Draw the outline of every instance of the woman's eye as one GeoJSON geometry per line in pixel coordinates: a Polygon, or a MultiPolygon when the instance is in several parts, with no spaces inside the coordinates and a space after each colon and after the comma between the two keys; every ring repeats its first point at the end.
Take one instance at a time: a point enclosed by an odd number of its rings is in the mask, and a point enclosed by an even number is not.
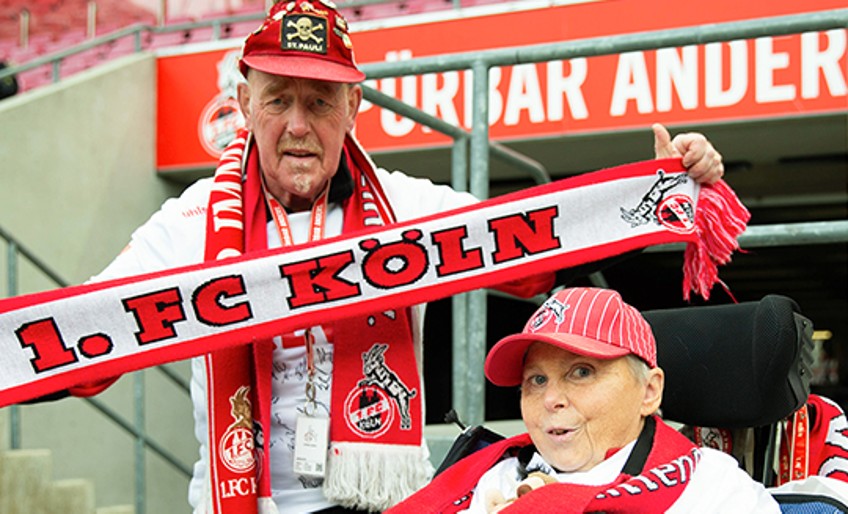
{"type": "Polygon", "coordinates": [[[544,385],[547,381],[546,377],[541,375],[533,375],[528,378],[528,383],[533,386],[540,386],[544,385]]]}
{"type": "Polygon", "coordinates": [[[589,377],[593,375],[594,370],[590,367],[586,366],[577,366],[572,370],[571,374],[574,378],[579,379],[584,379],[589,377]]]}

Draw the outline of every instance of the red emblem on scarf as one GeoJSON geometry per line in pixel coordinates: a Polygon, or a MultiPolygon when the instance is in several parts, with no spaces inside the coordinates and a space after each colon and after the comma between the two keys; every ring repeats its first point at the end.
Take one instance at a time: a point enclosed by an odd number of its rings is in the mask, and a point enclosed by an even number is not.
{"type": "Polygon", "coordinates": [[[227,430],[220,441],[220,453],[223,464],[230,470],[236,473],[244,473],[252,470],[255,464],[254,449],[254,435],[252,429],[252,415],[251,404],[247,396],[250,388],[242,385],[230,399],[232,407],[231,413],[235,421],[227,430]]]}
{"type": "Polygon", "coordinates": [[[663,226],[674,232],[683,234],[692,232],[695,226],[694,219],[694,208],[690,199],[683,195],[674,194],[664,199],[659,204],[657,208],[657,218],[663,226]]]}
{"type": "Polygon", "coordinates": [[[344,411],[346,424],[350,430],[364,438],[377,438],[386,432],[391,425],[394,418],[394,410],[387,394],[381,388],[373,386],[362,386],[351,390],[346,399],[344,411]]]}

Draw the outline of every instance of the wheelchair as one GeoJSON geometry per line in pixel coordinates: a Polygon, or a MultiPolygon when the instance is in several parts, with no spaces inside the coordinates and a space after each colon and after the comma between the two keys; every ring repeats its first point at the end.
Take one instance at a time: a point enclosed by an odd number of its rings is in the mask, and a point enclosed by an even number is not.
{"type": "MultiPolygon", "coordinates": [[[[813,325],[792,299],[778,295],[767,295],[759,301],[717,306],[703,306],[642,312],[655,333],[659,366],[665,371],[665,387],[661,410],[662,417],[700,445],[713,447],[731,454],[752,477],[764,484],[779,503],[783,513],[848,513],[848,475],[844,474],[837,480],[815,476],[816,470],[810,470],[809,477],[780,477],[788,457],[785,440],[800,412],[806,417],[800,431],[815,426],[821,405],[833,405],[844,416],[840,409],[831,402],[812,401],[810,382],[812,374],[813,325]]],[[[502,437],[482,426],[466,428],[462,431],[437,471],[436,475],[464,456],[502,437]]]]}

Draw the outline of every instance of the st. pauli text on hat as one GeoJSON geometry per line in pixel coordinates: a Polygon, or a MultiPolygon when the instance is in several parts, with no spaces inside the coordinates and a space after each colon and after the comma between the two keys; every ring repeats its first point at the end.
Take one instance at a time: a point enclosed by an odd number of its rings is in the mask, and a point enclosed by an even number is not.
{"type": "MultiPolygon", "coordinates": [[[[467,208],[466,219],[472,219],[476,198],[433,183],[376,167],[352,134],[362,94],[349,26],[330,1],[298,1],[275,3],[262,25],[245,40],[239,67],[248,81],[237,89],[246,125],[223,153],[214,177],[198,180],[135,231],[127,248],[93,281],[120,280],[105,286],[122,300],[123,311],[112,317],[98,307],[96,323],[123,325],[127,315],[143,328],[128,338],[114,338],[114,355],[125,339],[140,342],[105,370],[108,355],[88,352],[97,359],[65,362],[40,384],[64,384],[64,376],[84,376],[71,391],[75,395],[97,394],[111,382],[103,378],[152,364],[156,359],[139,353],[154,349],[175,359],[216,351],[192,360],[192,396],[200,454],[190,486],[189,500],[196,513],[236,514],[319,511],[339,506],[371,512],[391,507],[426,483],[432,472],[422,434],[424,395],[421,378],[423,310],[414,291],[391,298],[392,304],[368,313],[349,303],[355,281],[341,272],[353,251],[284,263],[272,278],[255,279],[248,270],[274,252],[322,251],[324,241],[428,217],[448,220],[451,209],[467,208]],[[122,288],[142,283],[130,278],[152,273],[161,279],[192,280],[195,272],[235,262],[239,270],[197,288],[186,284],[157,290],[154,304],[145,303],[151,295],[124,297],[122,288]],[[273,302],[244,301],[245,296],[267,289],[292,311],[303,305],[290,298],[306,284],[303,303],[338,306],[328,317],[269,334],[268,328],[299,319],[294,312],[282,319],[273,302]],[[183,307],[182,300],[209,304],[209,309],[183,307]],[[196,342],[169,353],[169,342],[196,342]],[[145,326],[150,316],[162,321],[145,326]],[[215,343],[201,352],[196,346],[215,343]]],[[[655,126],[655,156],[679,158],[691,179],[723,191],[721,156],[701,134],[681,134],[672,139],[663,126],[655,126]]],[[[442,293],[428,292],[428,299],[475,287],[495,287],[523,297],[550,290],[553,274],[533,275],[510,271],[486,275],[506,282],[472,276],[442,293]]],[[[498,263],[483,260],[467,269],[477,252],[472,252],[454,269],[428,285],[430,292],[466,272],[483,274],[498,263]]],[[[438,231],[427,243],[443,248],[474,248],[478,243],[451,231],[438,231]]],[[[596,241],[591,251],[575,252],[574,263],[621,252],[617,234],[613,246],[596,241]]],[[[563,190],[592,185],[616,185],[620,171],[563,190]]],[[[384,293],[399,273],[387,260],[380,293],[384,293]]],[[[716,276],[696,271],[693,275],[709,290],[716,276]]],[[[711,190],[684,180],[688,191],[698,197],[711,190]]],[[[627,208],[641,205],[645,190],[640,184],[627,208]]],[[[379,244],[361,243],[356,249],[378,254],[379,244]]],[[[655,225],[648,210],[639,231],[655,225]]],[[[687,236],[711,232],[689,226],[687,236]]],[[[104,349],[101,337],[85,347],[104,349]]],[[[85,316],[74,315],[74,326],[84,326],[85,316]]],[[[14,385],[18,392],[31,379],[21,378],[14,385]]],[[[657,175],[653,169],[646,181],[652,183],[657,175]]],[[[23,349],[39,346],[28,339],[23,349]]],[[[609,211],[619,217],[618,204],[609,211]]]]}
{"type": "Polygon", "coordinates": [[[473,514],[506,513],[661,512],[666,513],[725,512],[779,513],[780,507],[762,485],[748,476],[728,454],[709,448],[696,448],[694,444],[655,415],[662,397],[664,374],[657,366],[656,345],[651,328],[639,312],[612,290],[592,288],[565,289],[550,297],[529,319],[522,332],[502,338],[490,351],[485,362],[486,377],[497,386],[520,386],[522,417],[528,433],[500,441],[466,457],[437,476],[432,483],[387,513],[464,513],[473,514]]]}
{"type": "Polygon", "coordinates": [[[365,74],[357,68],[347,22],[330,2],[302,2],[280,2],[274,6],[263,24],[245,40],[239,65],[242,74],[246,76],[249,68],[276,75],[344,83],[359,83],[365,79],[365,74]]]}

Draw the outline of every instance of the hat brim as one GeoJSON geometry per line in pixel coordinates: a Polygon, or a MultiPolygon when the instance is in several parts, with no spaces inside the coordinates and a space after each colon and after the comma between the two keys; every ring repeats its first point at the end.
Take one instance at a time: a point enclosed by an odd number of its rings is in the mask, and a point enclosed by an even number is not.
{"type": "Polygon", "coordinates": [[[365,79],[365,75],[362,71],[344,64],[308,56],[296,56],[264,55],[255,53],[241,59],[240,66],[242,72],[246,77],[247,67],[275,75],[343,83],[359,83],[365,79]]]}
{"type": "Polygon", "coordinates": [[[485,364],[485,375],[494,384],[500,386],[516,386],[522,382],[524,358],[528,348],[533,342],[540,342],[550,344],[576,354],[605,360],[624,356],[631,353],[628,349],[600,342],[596,340],[575,334],[531,334],[521,333],[508,336],[500,340],[488,353],[485,364]]]}

